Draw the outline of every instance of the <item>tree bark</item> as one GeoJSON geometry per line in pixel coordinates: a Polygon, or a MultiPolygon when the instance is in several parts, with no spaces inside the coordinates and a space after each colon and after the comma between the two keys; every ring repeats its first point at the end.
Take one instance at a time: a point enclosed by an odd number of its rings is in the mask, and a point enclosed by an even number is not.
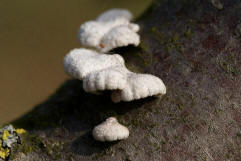
{"type": "Polygon", "coordinates": [[[161,0],[154,1],[151,7],[136,21],[141,25],[141,43],[139,47],[131,47],[121,48],[113,51],[124,56],[128,68],[132,71],[150,73],[161,78],[167,87],[167,94],[160,98],[149,98],[126,103],[122,102],[117,104],[112,103],[108,91],[102,95],[94,95],[83,92],[82,82],[78,80],[68,80],[45,102],[38,106],[31,112],[12,123],[17,127],[25,128],[28,132],[22,139],[22,144],[15,147],[9,160],[44,160],[113,161],[145,161],[202,160],[219,161],[223,160],[238,161],[241,157],[241,31],[241,0],[161,0]],[[95,141],[91,135],[91,131],[94,126],[105,120],[108,116],[116,116],[120,122],[128,127],[131,133],[127,140],[111,143],[103,143],[95,141]]]}

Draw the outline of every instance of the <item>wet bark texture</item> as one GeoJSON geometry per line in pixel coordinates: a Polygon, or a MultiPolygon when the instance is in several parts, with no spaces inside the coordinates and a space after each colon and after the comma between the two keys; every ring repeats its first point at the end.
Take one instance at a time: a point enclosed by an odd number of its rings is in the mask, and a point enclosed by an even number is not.
{"type": "Polygon", "coordinates": [[[223,160],[237,161],[241,160],[241,28],[241,0],[211,0],[189,0],[155,0],[152,5],[137,21],[141,26],[141,44],[139,48],[132,47],[122,48],[114,51],[124,56],[128,68],[134,71],[154,74],[162,79],[167,87],[167,94],[160,99],[149,98],[131,102],[114,104],[111,100],[108,91],[102,95],[94,95],[83,92],[82,82],[78,80],[68,80],[45,102],[38,106],[31,112],[13,123],[17,127],[25,128],[29,132],[22,138],[22,144],[14,147],[10,160],[35,160],[104,161],[171,161],[176,160],[181,161],[192,160],[225,161],[223,160]],[[128,127],[130,131],[130,136],[127,140],[111,143],[103,143],[95,141],[91,135],[91,131],[94,126],[105,120],[108,116],[116,116],[120,122],[128,127]],[[219,1],[224,7],[218,6],[219,1]]]}

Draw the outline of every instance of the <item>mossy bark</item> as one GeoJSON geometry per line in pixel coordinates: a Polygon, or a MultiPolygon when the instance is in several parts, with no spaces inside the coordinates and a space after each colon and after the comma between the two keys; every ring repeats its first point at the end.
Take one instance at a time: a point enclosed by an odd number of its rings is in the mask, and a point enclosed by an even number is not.
{"type": "Polygon", "coordinates": [[[38,106],[31,112],[12,123],[16,126],[28,130],[22,145],[14,148],[11,157],[17,160],[52,160],[66,160],[107,161],[111,160],[120,161],[142,161],[203,160],[228,160],[238,161],[241,157],[241,48],[241,34],[237,28],[241,22],[241,0],[220,0],[224,8],[218,9],[209,0],[161,0],[153,2],[152,6],[137,21],[141,26],[141,43],[138,48],[130,47],[118,49],[113,51],[123,55],[129,68],[134,71],[154,74],[162,79],[167,87],[167,94],[160,99],[150,98],[126,103],[122,102],[117,104],[112,103],[108,92],[101,95],[94,95],[83,92],[82,82],[78,80],[68,80],[45,102],[38,106]],[[130,136],[127,140],[111,143],[101,143],[94,140],[91,135],[91,129],[109,116],[116,116],[120,122],[128,127],[130,131],[130,136]]]}

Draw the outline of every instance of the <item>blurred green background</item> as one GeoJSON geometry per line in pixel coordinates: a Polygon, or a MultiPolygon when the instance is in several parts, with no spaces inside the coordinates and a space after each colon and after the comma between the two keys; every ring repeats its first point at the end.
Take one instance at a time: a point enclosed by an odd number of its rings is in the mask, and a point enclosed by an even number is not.
{"type": "Polygon", "coordinates": [[[95,18],[104,11],[111,8],[125,8],[130,10],[136,16],[146,9],[152,0],[72,0],[70,1],[64,0],[2,0],[0,2],[0,124],[8,122],[19,117],[30,110],[36,105],[48,98],[68,77],[63,70],[62,59],[67,52],[74,48],[80,47],[77,37],[77,32],[80,25],[84,22],[95,18]]]}

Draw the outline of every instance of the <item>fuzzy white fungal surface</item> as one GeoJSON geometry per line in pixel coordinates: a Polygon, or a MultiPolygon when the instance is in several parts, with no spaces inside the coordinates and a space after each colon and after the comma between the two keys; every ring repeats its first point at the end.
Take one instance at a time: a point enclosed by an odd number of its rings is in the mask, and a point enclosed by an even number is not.
{"type": "Polygon", "coordinates": [[[108,10],[101,14],[96,20],[99,21],[103,22],[114,21],[118,19],[124,19],[128,21],[130,21],[133,17],[133,16],[128,10],[122,9],[110,9],[112,10],[108,10]]]}
{"type": "Polygon", "coordinates": [[[127,83],[124,89],[116,91],[113,91],[111,96],[112,100],[112,101],[116,103],[122,101],[129,101],[136,100],[147,97],[152,96],[158,96],[166,94],[166,88],[162,80],[159,78],[153,75],[147,74],[135,74],[137,73],[130,72],[127,77],[127,83]]]}
{"type": "Polygon", "coordinates": [[[115,117],[111,117],[107,119],[105,121],[99,125],[98,125],[93,129],[92,134],[95,140],[102,141],[102,142],[107,141],[114,141],[118,140],[127,139],[129,135],[129,131],[128,128],[120,124],[115,117]]]}
{"type": "Polygon", "coordinates": [[[71,76],[78,79],[83,80],[83,87],[86,92],[94,93],[98,93],[100,91],[109,90],[113,91],[111,97],[113,102],[128,101],[136,100],[150,96],[155,96],[164,95],[166,92],[166,88],[164,84],[161,79],[155,76],[148,74],[140,74],[134,73],[128,70],[124,64],[124,60],[121,56],[117,54],[109,55],[86,49],[73,49],[64,59],[64,67],[66,72],[71,76]]]}
{"type": "Polygon", "coordinates": [[[139,27],[137,24],[131,23],[130,22],[133,16],[132,15],[129,11],[122,9],[112,9],[107,11],[102,14],[94,21],[89,21],[81,25],[80,27],[78,36],[80,41],[81,45],[88,47],[93,47],[101,51],[109,51],[115,48],[129,45],[133,45],[138,46],[140,42],[140,36],[136,33],[139,31],[139,27]]]}
{"type": "Polygon", "coordinates": [[[113,67],[108,68],[98,71],[92,73],[87,76],[83,81],[83,87],[86,92],[95,93],[99,91],[108,90],[120,90],[124,89],[127,83],[127,79],[126,74],[124,70],[125,69],[120,66],[118,66],[111,68],[113,67]]]}
{"type": "Polygon", "coordinates": [[[78,49],[74,49],[69,52],[64,58],[64,70],[71,76],[78,79],[82,80],[89,74],[111,67],[119,66],[123,66],[124,64],[124,60],[120,55],[116,54],[113,55],[101,54],[93,50],[85,49],[82,48],[78,49]]]}
{"type": "Polygon", "coordinates": [[[104,35],[100,42],[103,48],[102,51],[108,51],[114,48],[122,46],[128,46],[130,43],[135,46],[138,46],[140,42],[140,38],[139,36],[134,30],[139,29],[139,26],[130,25],[126,26],[127,25],[123,25],[119,26],[112,28],[109,32],[104,35]]]}

